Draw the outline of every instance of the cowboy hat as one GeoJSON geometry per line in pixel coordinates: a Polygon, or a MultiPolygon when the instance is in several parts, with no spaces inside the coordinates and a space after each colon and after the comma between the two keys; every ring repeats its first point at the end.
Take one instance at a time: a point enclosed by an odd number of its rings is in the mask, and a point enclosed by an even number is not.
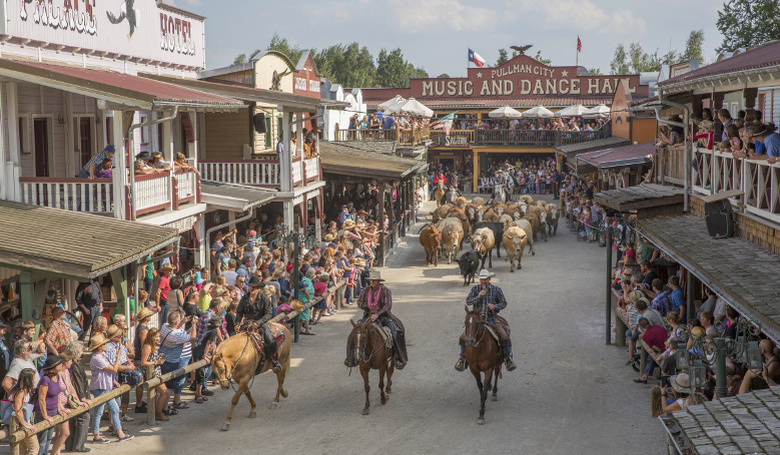
{"type": "Polygon", "coordinates": [[[110,340],[115,337],[118,336],[122,335],[122,329],[117,326],[112,324],[107,328],[106,333],[106,339],[110,340]]]}
{"type": "Polygon", "coordinates": [[[94,351],[99,347],[104,345],[111,341],[110,340],[110,339],[105,338],[102,334],[97,334],[90,339],[89,349],[90,351],[94,351]]]}
{"type": "Polygon", "coordinates": [[[366,264],[365,260],[362,258],[356,258],[355,260],[355,264],[360,267],[364,267],[366,264]]]}
{"type": "Polygon", "coordinates": [[[669,381],[672,386],[677,392],[687,394],[691,393],[690,381],[688,373],[680,373],[680,374],[670,377],[669,381]]]}
{"type": "Polygon", "coordinates": [[[53,354],[49,354],[46,359],[44,364],[42,370],[50,370],[54,368],[63,362],[63,359],[58,356],[59,355],[53,354]]]}
{"type": "Polygon", "coordinates": [[[166,263],[162,265],[159,270],[162,272],[163,271],[169,270],[173,270],[174,267],[170,263],[166,263]]]}
{"type": "Polygon", "coordinates": [[[353,228],[356,226],[354,221],[349,219],[343,223],[342,229],[348,230],[353,228]]]}
{"type": "Polygon", "coordinates": [[[482,269],[479,274],[477,278],[481,280],[482,279],[488,279],[493,277],[497,275],[496,274],[486,269],[482,269]]]}
{"type": "Polygon", "coordinates": [[[762,124],[762,125],[757,126],[751,137],[755,138],[756,137],[762,136],[766,136],[774,132],[774,130],[771,126],[766,124],[762,124]]]}
{"type": "Polygon", "coordinates": [[[292,300],[289,304],[289,305],[293,310],[298,312],[302,312],[304,309],[303,303],[299,300],[292,300]]]}
{"type": "Polygon", "coordinates": [[[377,270],[373,270],[369,273],[368,280],[371,281],[386,281],[381,277],[381,273],[377,270]]]}
{"type": "Polygon", "coordinates": [[[150,317],[156,313],[147,307],[144,307],[136,313],[135,318],[136,321],[140,321],[149,317],[150,317]]]}
{"type": "Polygon", "coordinates": [[[247,286],[251,288],[252,287],[258,288],[259,287],[264,287],[259,277],[255,275],[253,275],[247,284],[247,286]]]}
{"type": "Polygon", "coordinates": [[[329,242],[333,241],[335,237],[332,233],[328,233],[330,234],[326,234],[323,239],[325,240],[323,241],[329,242]]]}

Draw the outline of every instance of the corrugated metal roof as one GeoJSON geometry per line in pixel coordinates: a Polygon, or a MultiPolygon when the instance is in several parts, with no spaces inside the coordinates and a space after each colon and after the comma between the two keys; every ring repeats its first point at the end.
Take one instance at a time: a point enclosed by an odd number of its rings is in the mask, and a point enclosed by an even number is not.
{"type": "Polygon", "coordinates": [[[671,86],[681,82],[689,81],[715,75],[731,73],[780,65],[780,41],[772,41],[747,51],[700,68],[682,75],[667,80],[659,83],[660,86],[665,87],[671,86]]]}
{"type": "Polygon", "coordinates": [[[639,144],[596,150],[578,154],[576,158],[601,169],[634,165],[644,163],[650,160],[646,157],[655,153],[655,144],[651,142],[639,144]]]}
{"type": "Polygon", "coordinates": [[[245,185],[223,183],[208,181],[201,181],[201,195],[205,203],[223,208],[244,211],[256,206],[272,201],[275,197],[276,193],[272,191],[268,191],[245,185]]]}
{"type": "MultiPolygon", "coordinates": [[[[570,106],[580,104],[587,106],[594,106],[600,104],[612,105],[612,97],[608,98],[586,98],[564,97],[543,97],[541,98],[503,99],[432,99],[418,100],[427,107],[434,109],[443,109],[447,108],[460,109],[468,109],[489,108],[507,106],[515,108],[528,108],[540,105],[553,108],[570,106]]],[[[370,108],[375,109],[378,105],[388,100],[363,100],[370,108]]]]}
{"type": "Polygon", "coordinates": [[[123,97],[136,99],[142,103],[176,103],[194,106],[244,107],[243,102],[173,84],[156,81],[137,76],[122,74],[116,72],[81,68],[50,64],[6,59],[0,59],[0,70],[16,73],[22,79],[27,75],[43,78],[62,86],[52,85],[56,88],[68,91],[68,84],[85,90],[94,92],[94,96],[99,97],[102,92],[123,97]]]}
{"type": "Polygon", "coordinates": [[[17,269],[23,269],[81,279],[85,279],[101,275],[143,257],[147,254],[175,241],[177,232],[173,229],[137,222],[121,220],[97,215],[36,206],[7,201],[0,201],[0,255],[0,264],[17,269]]]}

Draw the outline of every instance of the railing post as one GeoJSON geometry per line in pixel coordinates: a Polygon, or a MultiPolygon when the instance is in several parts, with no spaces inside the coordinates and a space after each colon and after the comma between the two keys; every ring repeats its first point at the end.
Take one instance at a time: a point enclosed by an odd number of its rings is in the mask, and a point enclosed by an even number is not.
{"type": "Polygon", "coordinates": [[[171,190],[172,192],[171,197],[173,210],[178,210],[179,208],[178,180],[172,170],[171,173],[171,190]]]}
{"type": "MultiPolygon", "coordinates": [[[[9,434],[12,434],[19,430],[19,426],[15,415],[11,415],[10,421],[9,434]]],[[[20,455],[19,441],[15,441],[10,443],[10,455],[20,455]]],[[[33,435],[32,437],[37,437],[33,435]]]]}
{"type": "Polygon", "coordinates": [[[337,123],[334,128],[334,141],[337,142],[340,140],[340,132],[338,123],[337,123]]]}
{"type": "MultiPolygon", "coordinates": [[[[156,389],[147,385],[147,424],[151,426],[155,425],[155,419],[156,411],[155,407],[156,389]]],[[[152,378],[154,374],[154,366],[149,366],[146,368],[147,378],[152,378]]]]}

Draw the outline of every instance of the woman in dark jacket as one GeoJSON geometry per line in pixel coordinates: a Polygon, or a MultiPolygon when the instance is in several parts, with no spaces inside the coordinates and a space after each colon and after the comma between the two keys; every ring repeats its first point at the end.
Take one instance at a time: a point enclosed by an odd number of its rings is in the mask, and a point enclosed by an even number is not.
{"type": "MultiPolygon", "coordinates": [[[[69,344],[62,355],[63,358],[73,360],[72,364],[69,370],[72,384],[79,399],[82,400],[92,398],[89,388],[89,380],[85,371],[80,362],[83,352],[83,342],[76,341],[69,344]]],[[[85,444],[89,430],[90,416],[90,412],[86,412],[70,419],[70,435],[65,443],[65,450],[71,452],[87,452],[91,449],[85,447],[85,444]]]]}

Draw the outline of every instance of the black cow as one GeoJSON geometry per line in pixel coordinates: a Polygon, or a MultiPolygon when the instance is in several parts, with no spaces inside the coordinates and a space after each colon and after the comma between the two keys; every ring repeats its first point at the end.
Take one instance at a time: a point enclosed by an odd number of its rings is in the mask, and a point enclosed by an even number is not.
{"type": "Polygon", "coordinates": [[[487,227],[492,230],[494,235],[495,241],[495,246],[496,254],[500,259],[500,247],[502,242],[503,236],[504,225],[499,222],[479,221],[473,225],[471,230],[472,234],[476,229],[483,227],[487,227]]]}
{"type": "Polygon", "coordinates": [[[464,278],[464,286],[465,286],[474,282],[478,271],[480,261],[478,255],[473,250],[469,250],[463,253],[458,260],[460,271],[464,278]]]}

